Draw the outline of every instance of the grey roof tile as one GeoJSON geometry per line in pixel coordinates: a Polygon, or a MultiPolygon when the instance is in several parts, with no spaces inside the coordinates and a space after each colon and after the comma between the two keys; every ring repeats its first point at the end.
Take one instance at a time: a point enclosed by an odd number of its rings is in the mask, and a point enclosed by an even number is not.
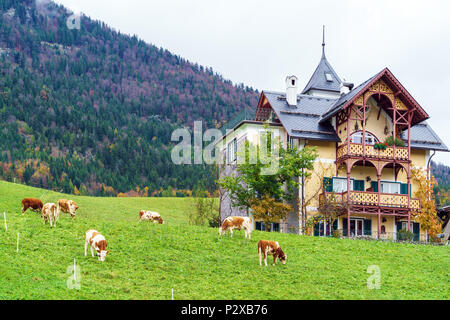
{"type": "MultiPolygon", "coordinates": [[[[431,128],[426,121],[411,127],[411,148],[425,149],[430,150],[445,151],[449,151],[447,147],[443,142],[431,128]]],[[[408,135],[408,130],[405,130],[402,135],[402,139],[407,143],[408,135]]]]}
{"type": "Polygon", "coordinates": [[[332,126],[328,123],[319,124],[319,120],[322,113],[327,110],[337,100],[331,99],[314,97],[309,95],[298,95],[296,107],[289,106],[286,101],[285,93],[264,91],[264,93],[277,116],[290,136],[298,138],[317,140],[336,141],[341,141],[332,126]]]}

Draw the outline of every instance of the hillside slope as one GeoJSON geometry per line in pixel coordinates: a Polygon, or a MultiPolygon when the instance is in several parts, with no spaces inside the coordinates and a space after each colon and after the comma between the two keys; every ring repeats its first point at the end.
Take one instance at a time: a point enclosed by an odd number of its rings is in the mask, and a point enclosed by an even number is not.
{"type": "Polygon", "coordinates": [[[26,196],[42,197],[46,201],[55,201],[64,195],[0,181],[0,212],[7,211],[8,232],[1,223],[0,236],[0,299],[171,299],[171,290],[174,289],[174,299],[450,299],[448,271],[450,267],[449,248],[429,246],[311,237],[273,233],[253,232],[251,241],[244,240],[242,232],[236,232],[235,237],[218,239],[217,229],[186,226],[185,213],[189,209],[189,199],[167,198],[105,198],[73,197],[81,207],[76,220],[72,222],[67,215],[63,215],[56,229],[50,229],[48,224],[44,226],[39,216],[31,212],[20,215],[20,200],[26,196]],[[271,239],[279,241],[288,257],[286,265],[265,268],[258,265],[257,244],[259,239],[271,239]],[[103,264],[95,258],[84,257],[84,232],[89,228],[96,228],[106,236],[111,252],[103,264]],[[159,211],[168,222],[164,226],[137,222],[138,211],[143,208],[159,211]],[[65,283],[71,274],[66,272],[75,259],[81,271],[81,290],[68,290],[65,283]],[[367,267],[377,264],[381,270],[381,290],[368,290],[366,285],[368,277],[367,267]],[[19,253],[16,252],[17,232],[20,236],[19,253]]]}
{"type": "Polygon", "coordinates": [[[148,187],[151,192],[170,187],[192,190],[202,179],[210,190],[214,188],[215,171],[207,167],[174,166],[170,161],[171,134],[175,127],[191,125],[193,121],[202,120],[209,127],[218,126],[246,107],[256,107],[258,94],[252,89],[224,79],[211,69],[190,62],[161,48],[148,44],[134,36],[123,35],[102,23],[82,16],[79,30],[67,28],[66,21],[72,13],[50,1],[22,0],[0,0],[0,125],[0,177],[10,181],[15,178],[29,185],[46,188],[62,189],[67,193],[81,193],[95,195],[115,194],[148,187]]]}

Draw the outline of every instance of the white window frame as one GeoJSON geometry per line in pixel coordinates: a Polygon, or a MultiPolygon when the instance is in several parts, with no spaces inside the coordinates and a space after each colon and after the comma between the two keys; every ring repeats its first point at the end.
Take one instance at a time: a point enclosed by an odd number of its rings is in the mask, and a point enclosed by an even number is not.
{"type": "MultiPolygon", "coordinates": [[[[352,236],[364,236],[365,227],[364,224],[364,218],[350,218],[350,224],[353,220],[355,224],[355,234],[352,234],[352,236]],[[361,235],[358,235],[358,230],[359,232],[358,226],[358,222],[361,221],[362,223],[361,235]]],[[[350,230],[346,231],[349,233],[350,233],[350,230]]]]}
{"type": "MultiPolygon", "coordinates": [[[[332,177],[332,189],[334,193],[339,193],[346,192],[347,190],[347,178],[337,177],[332,177]],[[339,186],[340,185],[335,185],[335,181],[339,181],[341,184],[340,188],[335,188],[335,186],[339,186]]],[[[354,188],[354,179],[351,179],[350,182],[350,190],[351,192],[354,188]]]]}
{"type": "MultiPolygon", "coordinates": [[[[357,143],[362,144],[363,140],[363,132],[361,131],[360,131],[353,133],[350,137],[352,143],[357,143]],[[355,139],[358,139],[358,141],[355,141],[355,139]]],[[[369,145],[373,145],[379,142],[377,138],[372,134],[368,132],[366,132],[365,137],[366,143],[364,144],[369,145]]]]}
{"type": "Polygon", "coordinates": [[[235,138],[230,142],[228,143],[227,148],[227,163],[229,164],[234,163],[237,159],[237,138],[235,138]]]}
{"type": "Polygon", "coordinates": [[[381,193],[394,194],[400,194],[401,192],[401,184],[400,182],[390,181],[381,181],[381,193]],[[387,189],[387,190],[385,189],[386,187],[387,189]]]}

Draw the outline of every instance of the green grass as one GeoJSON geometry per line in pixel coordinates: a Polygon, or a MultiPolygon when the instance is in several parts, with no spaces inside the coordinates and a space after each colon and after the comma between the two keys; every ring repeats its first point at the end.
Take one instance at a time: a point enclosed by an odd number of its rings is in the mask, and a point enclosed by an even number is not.
{"type": "Polygon", "coordinates": [[[173,287],[175,299],[450,299],[450,264],[449,247],[441,247],[370,241],[309,237],[274,233],[253,232],[251,241],[245,241],[243,231],[237,231],[232,239],[225,237],[219,240],[217,229],[188,226],[186,222],[186,211],[190,210],[189,199],[173,198],[99,198],[67,196],[30,187],[0,181],[0,214],[7,213],[8,230],[4,231],[3,216],[0,225],[0,299],[170,299],[173,287]],[[72,198],[80,206],[76,220],[72,222],[67,214],[62,215],[56,228],[50,229],[48,224],[44,226],[39,215],[30,211],[22,216],[20,200],[25,197],[40,197],[47,202],[54,202],[61,198],[72,198]],[[261,238],[279,241],[288,257],[286,265],[259,267],[256,244],[261,238]],[[103,264],[90,256],[84,257],[84,234],[90,228],[95,228],[105,235],[111,251],[103,264]],[[68,267],[73,264],[74,258],[81,269],[81,290],[68,290],[66,284],[68,267]],[[166,221],[166,225],[152,225],[148,223],[138,223],[138,212],[142,209],[159,211],[166,221]],[[368,290],[366,283],[368,277],[367,268],[371,265],[378,265],[381,270],[381,290],[368,290]],[[20,232],[20,251],[16,254],[16,239],[20,232]]]}

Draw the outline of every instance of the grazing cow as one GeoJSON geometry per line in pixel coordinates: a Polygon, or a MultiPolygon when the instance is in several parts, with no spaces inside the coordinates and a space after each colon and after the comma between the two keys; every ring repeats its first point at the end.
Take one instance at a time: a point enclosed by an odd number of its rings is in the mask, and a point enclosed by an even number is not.
{"type": "Polygon", "coordinates": [[[155,223],[164,224],[164,222],[160,214],[156,212],[148,211],[141,210],[139,213],[139,221],[147,220],[151,221],[155,223]]]}
{"type": "Polygon", "coordinates": [[[251,239],[252,223],[251,219],[248,217],[246,217],[230,216],[225,219],[219,229],[219,236],[225,234],[227,230],[230,230],[230,237],[234,236],[233,235],[233,229],[237,229],[239,230],[244,229],[245,233],[245,238],[251,239]]]}
{"type": "Polygon", "coordinates": [[[22,213],[26,213],[24,212],[29,208],[31,208],[33,211],[40,212],[42,211],[43,205],[42,201],[38,199],[32,198],[26,198],[22,200],[23,210],[22,208],[22,213]]]}
{"type": "Polygon", "coordinates": [[[42,216],[44,223],[45,224],[48,220],[49,222],[51,227],[56,227],[56,222],[59,218],[59,211],[57,206],[53,203],[48,203],[43,206],[42,211],[42,216]]]}
{"type": "Polygon", "coordinates": [[[73,221],[73,218],[74,220],[76,214],[76,210],[79,208],[73,200],[70,200],[62,199],[58,201],[58,209],[60,212],[69,213],[71,216],[73,221]]]}
{"type": "Polygon", "coordinates": [[[285,254],[282,250],[278,242],[262,240],[261,239],[258,243],[258,247],[259,259],[260,266],[262,265],[261,260],[263,254],[264,258],[265,266],[267,266],[267,255],[273,255],[274,259],[273,261],[273,265],[275,265],[277,257],[280,260],[283,265],[286,263],[287,256],[285,254]]]}
{"type": "Polygon", "coordinates": [[[96,250],[99,261],[105,261],[106,255],[111,251],[107,250],[106,251],[107,245],[107,243],[104,236],[100,234],[97,230],[91,230],[93,229],[86,231],[85,248],[85,256],[87,256],[87,250],[88,246],[90,246],[91,252],[92,257],[94,257],[94,249],[96,250]]]}

